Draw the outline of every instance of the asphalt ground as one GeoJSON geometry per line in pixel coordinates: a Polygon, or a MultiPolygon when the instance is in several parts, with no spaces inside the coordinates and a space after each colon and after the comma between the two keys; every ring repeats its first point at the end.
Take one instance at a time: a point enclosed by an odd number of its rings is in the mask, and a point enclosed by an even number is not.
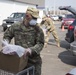
{"type": "Polygon", "coordinates": [[[73,56],[71,52],[68,51],[69,47],[69,43],[65,41],[65,35],[67,31],[67,29],[63,29],[65,30],[63,32],[60,28],[61,22],[54,22],[55,26],[56,26],[56,30],[58,34],[60,41],[60,45],[59,49],[56,45],[56,43],[52,35],[50,33],[50,37],[49,42],[47,48],[43,48],[42,53],[41,51],[42,62],[43,60],[42,67],[42,75],[64,75],[72,69],[76,67],[76,56],[73,56]]]}

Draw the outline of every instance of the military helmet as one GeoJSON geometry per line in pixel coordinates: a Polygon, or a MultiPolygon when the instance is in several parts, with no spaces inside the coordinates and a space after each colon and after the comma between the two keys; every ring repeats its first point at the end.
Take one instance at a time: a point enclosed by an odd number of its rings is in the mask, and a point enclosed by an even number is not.
{"type": "Polygon", "coordinates": [[[34,18],[39,18],[39,13],[38,9],[32,7],[28,7],[26,13],[30,13],[34,18]]]}

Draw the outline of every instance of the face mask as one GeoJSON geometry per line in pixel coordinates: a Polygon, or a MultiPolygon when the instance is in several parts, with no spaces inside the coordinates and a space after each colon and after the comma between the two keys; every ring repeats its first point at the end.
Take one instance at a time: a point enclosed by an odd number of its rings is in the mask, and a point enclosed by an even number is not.
{"type": "Polygon", "coordinates": [[[34,24],[35,26],[37,22],[38,21],[33,19],[28,23],[33,26],[34,24]]]}

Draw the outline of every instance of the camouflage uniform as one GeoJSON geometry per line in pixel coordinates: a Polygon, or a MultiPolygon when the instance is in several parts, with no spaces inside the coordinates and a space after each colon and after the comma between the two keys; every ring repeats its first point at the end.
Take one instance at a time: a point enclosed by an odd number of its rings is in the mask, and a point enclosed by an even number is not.
{"type": "Polygon", "coordinates": [[[33,51],[32,52],[28,59],[28,67],[30,65],[34,65],[35,67],[35,75],[41,75],[41,70],[42,60],[40,56],[40,53],[44,45],[44,35],[42,30],[38,25],[32,26],[29,25],[28,27],[23,24],[23,21],[22,23],[18,23],[13,25],[5,31],[3,39],[5,39],[9,41],[10,43],[11,41],[11,40],[14,36],[15,44],[18,45],[19,45],[25,48],[29,48],[33,51]]]}
{"type": "Polygon", "coordinates": [[[56,42],[57,42],[57,45],[59,48],[60,44],[59,40],[56,30],[55,32],[55,27],[51,18],[45,17],[44,17],[41,23],[41,25],[45,25],[47,30],[46,32],[45,39],[45,45],[46,47],[50,37],[50,33],[52,33],[53,37],[54,37],[56,42]]]}

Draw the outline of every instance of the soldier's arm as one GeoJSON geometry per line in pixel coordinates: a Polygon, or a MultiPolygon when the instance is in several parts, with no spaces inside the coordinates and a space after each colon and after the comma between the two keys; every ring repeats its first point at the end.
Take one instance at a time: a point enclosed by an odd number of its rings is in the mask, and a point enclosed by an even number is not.
{"type": "Polygon", "coordinates": [[[14,34],[13,33],[13,26],[12,26],[8,28],[4,33],[3,39],[7,40],[10,44],[12,37],[13,39],[14,34]]]}
{"type": "Polygon", "coordinates": [[[52,20],[49,18],[48,20],[47,18],[48,26],[47,27],[48,31],[50,31],[54,30],[55,27],[52,20]]]}
{"type": "Polygon", "coordinates": [[[41,51],[44,45],[44,34],[41,28],[39,26],[39,29],[37,33],[36,42],[35,46],[29,48],[32,50],[32,53],[40,54],[41,51]]]}

